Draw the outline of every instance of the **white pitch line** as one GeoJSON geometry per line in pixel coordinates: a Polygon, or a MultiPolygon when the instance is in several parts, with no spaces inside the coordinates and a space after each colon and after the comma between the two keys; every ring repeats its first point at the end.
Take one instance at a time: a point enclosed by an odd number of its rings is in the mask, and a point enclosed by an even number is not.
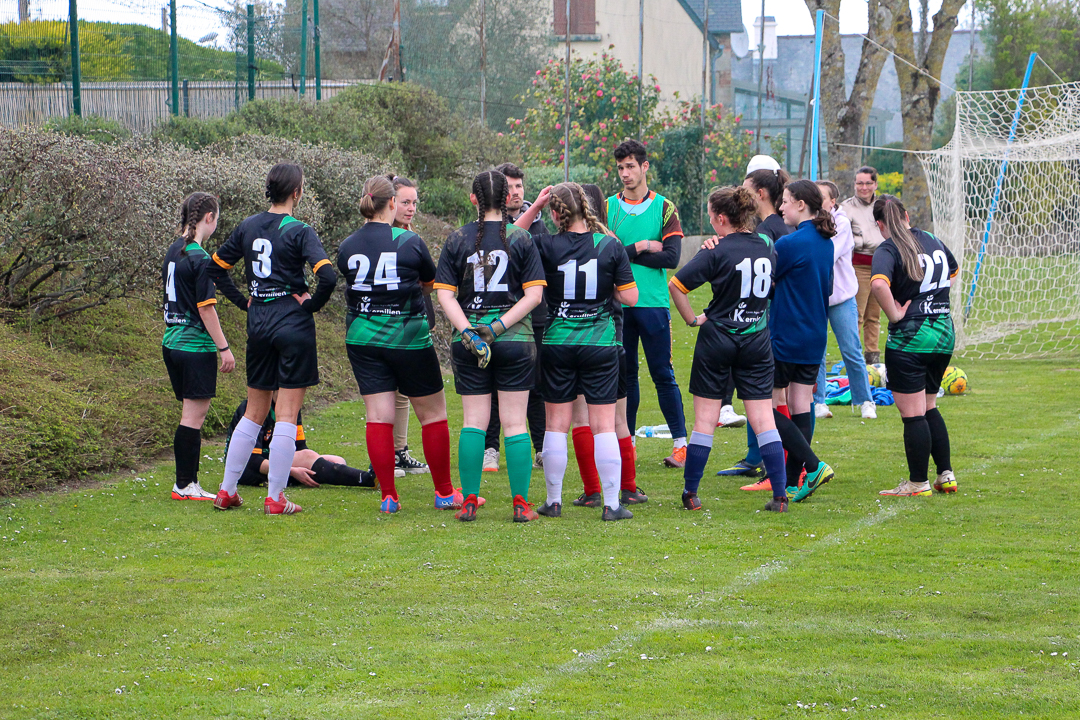
{"type": "MultiPolygon", "coordinates": [[[[503,708],[527,701],[529,697],[540,693],[554,678],[576,675],[586,672],[650,634],[664,630],[718,625],[722,621],[712,620],[694,620],[660,617],[632,631],[621,634],[594,652],[582,653],[536,681],[524,683],[504,693],[497,699],[478,709],[467,708],[454,717],[488,716],[503,708]]],[[[818,552],[838,546],[847,539],[896,516],[903,509],[917,509],[918,505],[907,505],[892,504],[881,507],[874,515],[862,518],[848,528],[841,529],[812,544],[807,553],[807,548],[800,549],[791,560],[772,562],[741,574],[719,592],[721,596],[733,595],[749,587],[769,580],[793,567],[794,563],[818,552]]]]}

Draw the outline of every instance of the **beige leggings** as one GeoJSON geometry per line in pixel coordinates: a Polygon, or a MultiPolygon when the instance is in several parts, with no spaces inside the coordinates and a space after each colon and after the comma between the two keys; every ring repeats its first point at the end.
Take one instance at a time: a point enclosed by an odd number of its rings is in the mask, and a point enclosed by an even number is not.
{"type": "Polygon", "coordinates": [[[409,415],[410,403],[408,398],[397,391],[395,401],[394,440],[395,451],[404,449],[408,441],[409,415]]]}

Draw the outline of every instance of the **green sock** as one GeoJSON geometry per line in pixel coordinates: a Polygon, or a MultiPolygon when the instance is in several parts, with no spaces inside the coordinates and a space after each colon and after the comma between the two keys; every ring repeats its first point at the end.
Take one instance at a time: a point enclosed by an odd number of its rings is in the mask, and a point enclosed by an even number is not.
{"type": "Polygon", "coordinates": [[[531,477],[533,460],[530,436],[526,432],[505,438],[505,453],[511,491],[512,496],[520,495],[527,502],[531,477]]]}
{"type": "Polygon", "coordinates": [[[459,436],[458,460],[460,481],[463,495],[478,494],[481,483],[485,439],[486,435],[485,431],[477,428],[463,427],[459,436]]]}

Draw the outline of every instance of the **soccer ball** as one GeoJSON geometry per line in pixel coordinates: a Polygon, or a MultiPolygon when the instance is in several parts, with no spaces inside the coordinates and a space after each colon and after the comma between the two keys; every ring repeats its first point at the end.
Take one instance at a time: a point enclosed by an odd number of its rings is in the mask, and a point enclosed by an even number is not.
{"type": "Polygon", "coordinates": [[[947,367],[942,379],[941,385],[947,394],[956,395],[966,392],[968,382],[966,374],[962,369],[952,366],[947,367]]]}
{"type": "Polygon", "coordinates": [[[880,363],[867,366],[868,377],[870,385],[874,387],[882,387],[886,386],[887,380],[887,372],[884,364],[880,363]]]}

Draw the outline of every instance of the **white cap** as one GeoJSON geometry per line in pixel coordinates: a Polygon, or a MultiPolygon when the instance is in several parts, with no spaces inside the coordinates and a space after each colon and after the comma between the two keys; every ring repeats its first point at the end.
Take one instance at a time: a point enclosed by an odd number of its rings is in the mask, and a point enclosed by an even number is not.
{"type": "Polygon", "coordinates": [[[764,169],[776,172],[780,170],[780,165],[773,157],[766,155],[756,155],[750,159],[746,169],[746,176],[755,171],[764,169]]]}

